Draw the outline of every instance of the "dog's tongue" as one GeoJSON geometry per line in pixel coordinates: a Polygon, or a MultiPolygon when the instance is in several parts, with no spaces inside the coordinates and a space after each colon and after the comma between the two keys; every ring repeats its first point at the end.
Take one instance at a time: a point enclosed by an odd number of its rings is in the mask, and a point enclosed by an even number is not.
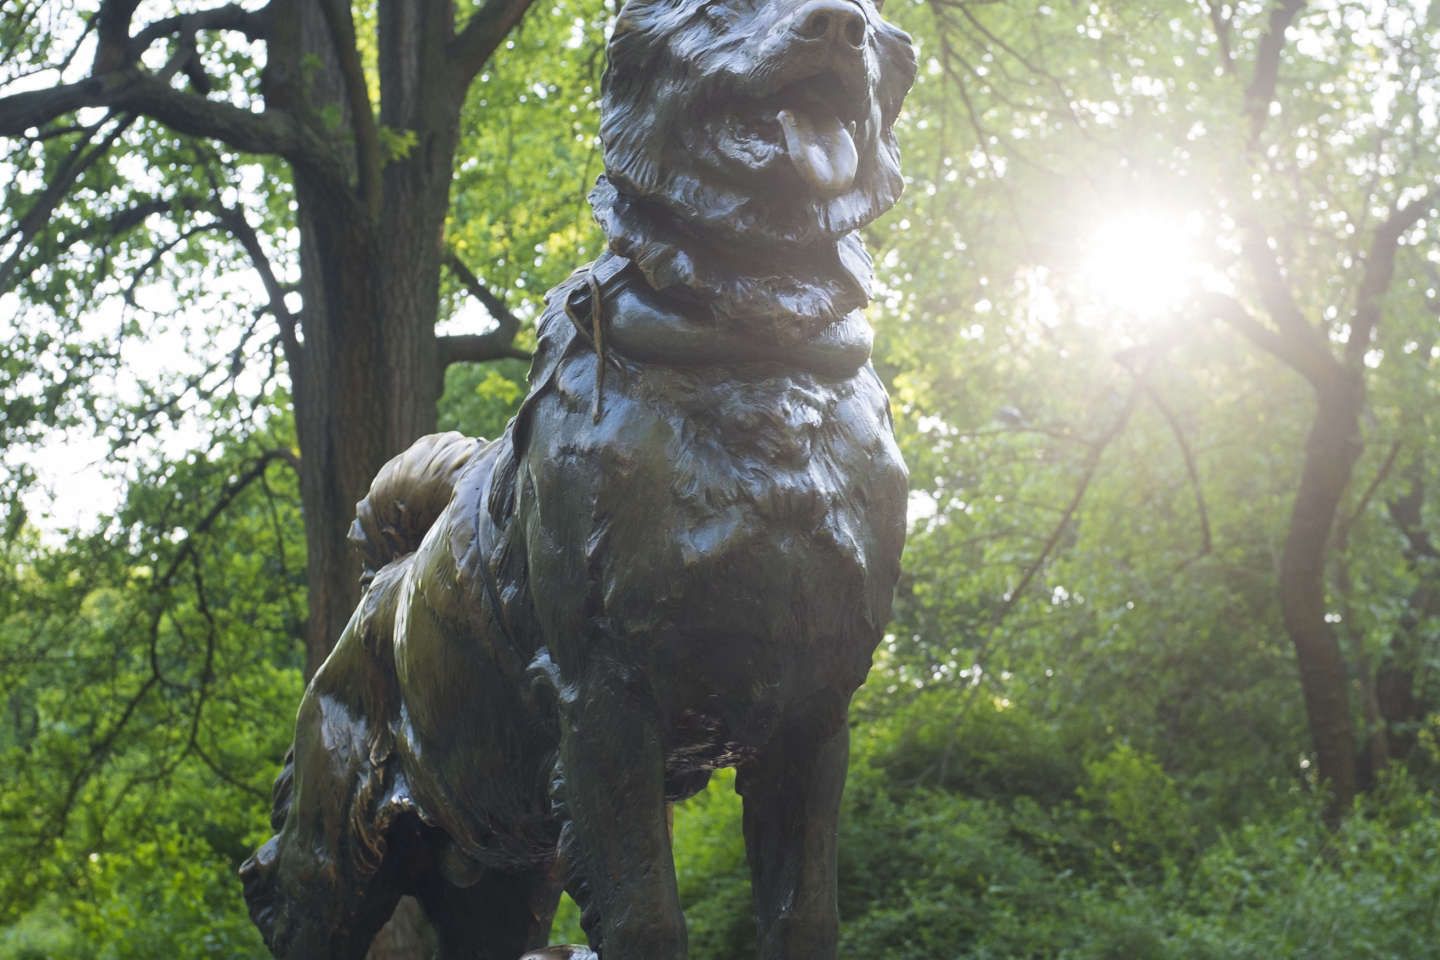
{"type": "Polygon", "coordinates": [[[837,194],[849,188],[853,182],[858,168],[858,155],[853,139],[837,117],[823,115],[818,117],[782,108],[776,116],[782,129],[788,154],[792,163],[803,179],[825,194],[837,194]]]}

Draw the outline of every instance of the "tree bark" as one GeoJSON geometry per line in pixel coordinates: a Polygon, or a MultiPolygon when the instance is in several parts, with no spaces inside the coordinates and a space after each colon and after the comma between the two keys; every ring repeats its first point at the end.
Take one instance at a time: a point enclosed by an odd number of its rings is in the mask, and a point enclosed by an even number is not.
{"type": "Polygon", "coordinates": [[[358,600],[359,564],[346,538],[357,502],[382,463],[435,426],[437,390],[433,301],[426,313],[424,299],[438,297],[438,257],[419,257],[403,243],[382,246],[375,227],[354,216],[346,223],[332,209],[318,217],[313,210],[326,205],[325,193],[297,185],[300,208],[304,348],[299,368],[292,370],[297,435],[302,452],[301,493],[307,540],[309,607],[306,641],[306,677],[312,675],[338,638],[358,600]]]}
{"type": "Polygon", "coordinates": [[[1348,486],[1361,451],[1359,417],[1364,401],[1364,382],[1357,373],[1337,367],[1331,380],[1315,383],[1316,406],[1280,563],[1279,590],[1283,622],[1296,653],[1305,707],[1316,756],[1318,778],[1329,790],[1325,811],[1327,821],[1336,824],[1353,802],[1357,789],[1355,732],[1349,704],[1347,667],[1334,626],[1327,621],[1325,570],[1328,547],[1341,500],[1348,486]]]}
{"type": "Polygon", "coordinates": [[[306,528],[309,604],[306,637],[306,677],[311,676],[333,646],[358,602],[359,563],[346,540],[355,505],[382,464],[435,426],[440,373],[434,324],[438,312],[442,238],[463,93],[443,52],[451,30],[447,3],[380,3],[381,123],[415,138],[411,149],[382,163],[374,151],[374,119],[354,116],[368,109],[357,61],[336,51],[353,51],[353,29],[346,11],[292,1],[276,10],[267,75],[267,103],[293,111],[338,108],[339,126],[355,131],[355,151],[344,156],[346,181],[297,167],[294,180],[300,239],[301,342],[289,351],[297,434],[302,453],[301,496],[306,528]]]}

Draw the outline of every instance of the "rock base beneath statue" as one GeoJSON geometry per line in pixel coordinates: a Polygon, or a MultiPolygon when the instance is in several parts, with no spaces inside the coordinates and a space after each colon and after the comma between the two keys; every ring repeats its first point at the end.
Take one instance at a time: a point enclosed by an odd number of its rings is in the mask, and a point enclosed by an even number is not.
{"type": "Polygon", "coordinates": [[[599,960],[598,955],[590,951],[587,947],[575,945],[555,945],[525,954],[520,960],[599,960]]]}

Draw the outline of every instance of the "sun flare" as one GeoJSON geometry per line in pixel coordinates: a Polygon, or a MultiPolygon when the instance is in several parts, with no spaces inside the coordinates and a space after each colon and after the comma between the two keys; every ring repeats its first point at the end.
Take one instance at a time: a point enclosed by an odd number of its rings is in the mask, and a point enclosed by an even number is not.
{"type": "Polygon", "coordinates": [[[1120,310],[1141,319],[1153,319],[1169,311],[1190,289],[1194,279],[1198,217],[1167,211],[1137,211],[1119,213],[1104,221],[1088,236],[1079,264],[1079,277],[1089,296],[1105,307],[1120,310]]]}

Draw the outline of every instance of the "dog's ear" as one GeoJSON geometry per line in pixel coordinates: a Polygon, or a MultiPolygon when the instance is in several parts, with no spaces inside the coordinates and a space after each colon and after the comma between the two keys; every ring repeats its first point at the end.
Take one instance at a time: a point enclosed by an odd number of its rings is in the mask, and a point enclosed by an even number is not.
{"type": "Polygon", "coordinates": [[[676,27],[693,14],[697,5],[681,0],[625,0],[618,14],[611,39],[637,31],[647,33],[663,35],[676,27]]]}
{"type": "Polygon", "coordinates": [[[898,114],[902,103],[913,84],[917,73],[917,55],[912,39],[909,34],[883,19],[876,30],[877,50],[881,60],[881,70],[876,94],[881,106],[882,113],[891,123],[898,114]]]}

